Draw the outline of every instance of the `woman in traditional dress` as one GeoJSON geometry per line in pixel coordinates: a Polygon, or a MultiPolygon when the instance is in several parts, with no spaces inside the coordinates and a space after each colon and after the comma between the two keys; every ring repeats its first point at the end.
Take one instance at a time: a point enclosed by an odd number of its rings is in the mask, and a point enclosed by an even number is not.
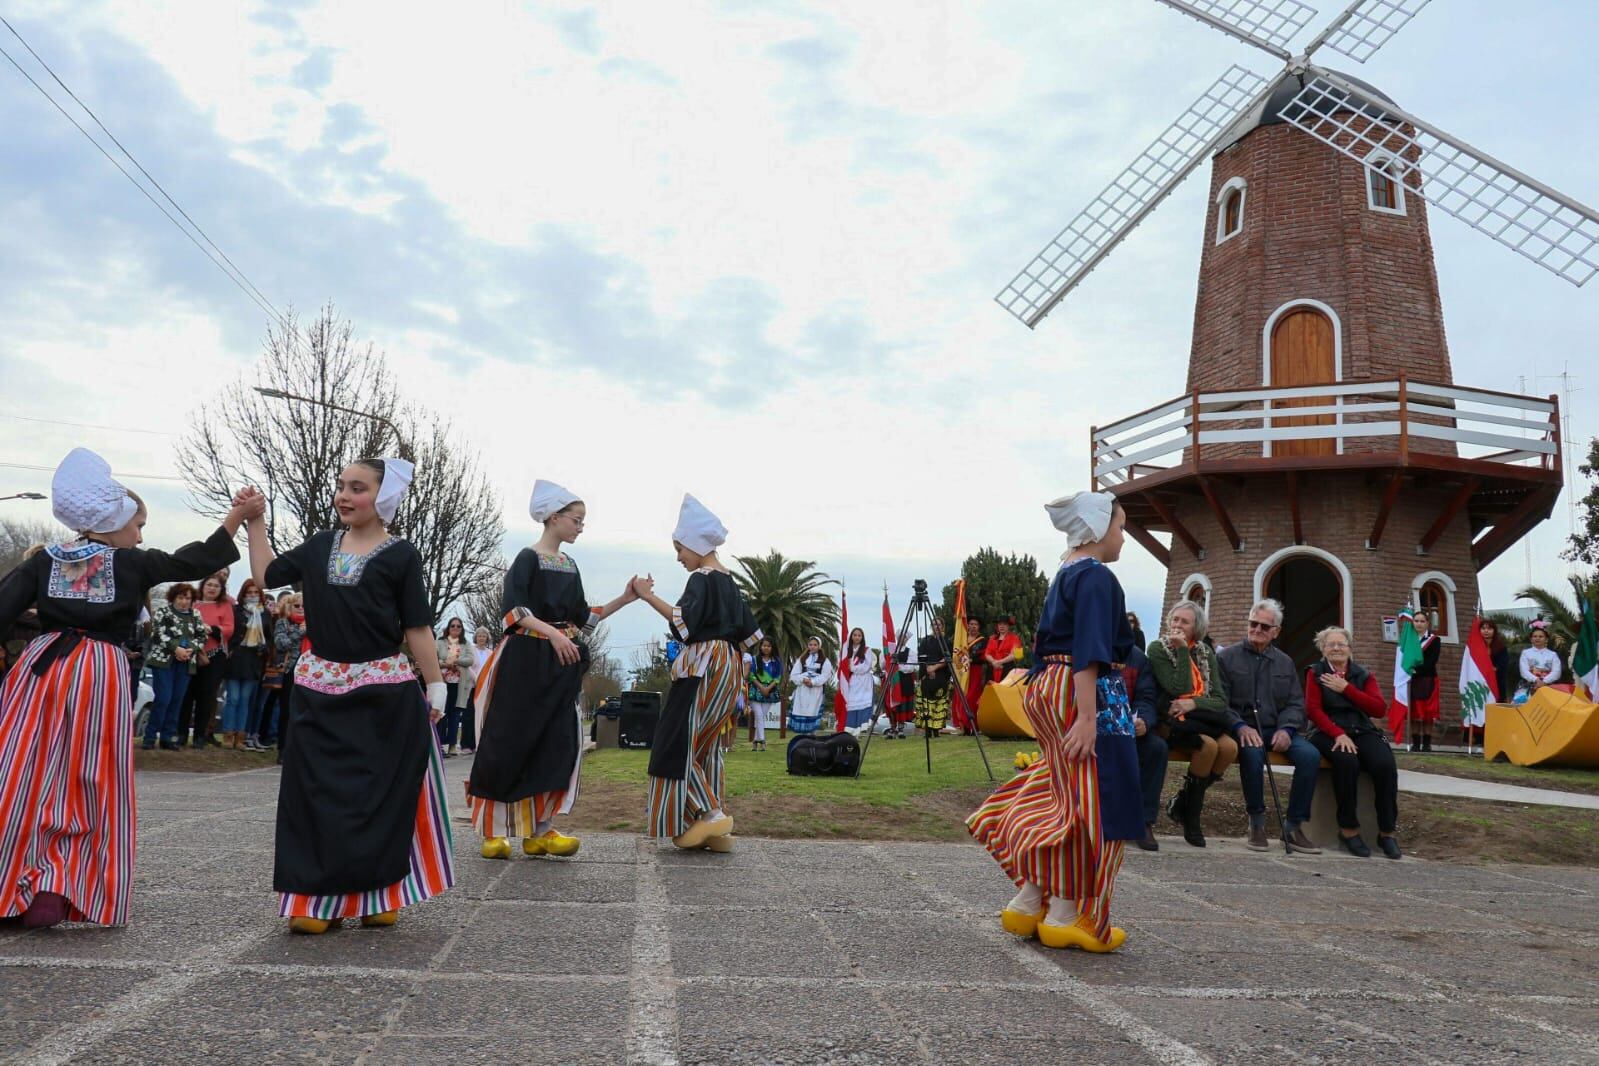
{"type": "Polygon", "coordinates": [[[1415,626],[1420,639],[1423,658],[1412,675],[1410,690],[1409,717],[1415,723],[1416,735],[1410,737],[1412,751],[1432,752],[1432,730],[1440,715],[1440,695],[1438,677],[1438,668],[1442,647],[1439,637],[1431,629],[1431,619],[1426,609],[1415,613],[1415,626]]]}
{"type": "Polygon", "coordinates": [[[0,688],[0,918],[17,918],[28,928],[52,926],[66,919],[118,926],[127,922],[134,864],[135,820],[132,738],[132,691],[123,645],[151,587],[164,582],[198,578],[239,557],[233,540],[242,521],[261,512],[258,499],[237,503],[207,541],[189,544],[172,554],[140,548],[147,512],[141,500],[112,478],[109,465],[95,453],[79,447],[68,454],[54,473],[51,496],[54,517],[78,535],[71,541],[50,546],[23,562],[0,583],[0,632],[7,631],[23,612],[36,605],[42,631],[25,649],[0,688]]]}
{"type": "Polygon", "coordinates": [[[973,734],[978,730],[976,721],[982,693],[987,683],[989,671],[983,659],[988,639],[982,635],[982,619],[970,615],[966,620],[967,647],[954,652],[956,683],[961,685],[966,699],[954,699],[952,705],[952,718],[954,726],[964,734],[973,734]]]}
{"type": "Polygon", "coordinates": [[[1531,696],[1539,689],[1560,680],[1562,666],[1560,657],[1550,646],[1550,636],[1548,622],[1542,619],[1537,619],[1530,623],[1528,635],[1530,646],[1521,651],[1518,661],[1520,681],[1518,692],[1523,700],[1531,696]]]}
{"type": "Polygon", "coordinates": [[[580,839],[555,830],[552,818],[569,812],[577,796],[583,732],[577,704],[590,657],[585,642],[597,623],[636,598],[631,585],[605,607],[589,607],[577,565],[561,548],[574,542],[585,528],[586,504],[574,494],[554,482],[538,480],[533,488],[529,514],[544,527],[536,545],[520,550],[504,580],[502,602],[504,637],[485,661],[477,688],[479,744],[467,789],[472,821],[483,839],[481,854],[488,859],[509,859],[511,852],[510,837],[521,837],[524,855],[570,856],[579,850],[580,839]]]}
{"type": "Polygon", "coordinates": [[[1014,618],[1002,618],[995,622],[995,632],[986,642],[983,652],[984,660],[991,670],[990,680],[995,682],[1002,681],[1008,672],[1020,664],[1022,657],[1022,645],[1019,635],[1014,632],[1014,618]]]}
{"type": "Polygon", "coordinates": [[[1125,659],[1133,644],[1122,589],[1107,565],[1120,557],[1125,516],[1110,494],[1082,492],[1045,505],[1055,526],[1068,535],[1069,550],[1051,584],[1035,636],[1035,674],[1022,704],[1043,755],[993,794],[967,823],[974,836],[987,848],[1020,890],[1000,914],[1003,928],[1017,936],[1036,936],[1045,946],[1107,953],[1125,942],[1125,931],[1110,924],[1110,903],[1126,840],[1141,840],[1144,831],[1133,715],[1120,671],[1112,667],[1125,659]]]}
{"type": "Polygon", "coordinates": [[[781,704],[784,675],[783,665],[772,638],[763,636],[755,653],[749,656],[748,683],[748,699],[752,720],[752,751],[765,751],[767,719],[775,705],[777,713],[771,716],[781,721],[781,704]]]}
{"type": "Polygon", "coordinates": [[[822,713],[825,688],[835,677],[831,661],[824,655],[821,639],[814,636],[808,639],[805,652],[796,659],[789,678],[795,685],[787,722],[788,729],[797,735],[807,735],[815,733],[819,727],[822,713]]]}
{"type": "Polygon", "coordinates": [[[863,630],[858,627],[850,631],[846,647],[841,651],[839,667],[835,675],[845,702],[846,720],[841,725],[841,731],[857,734],[872,720],[874,708],[874,678],[877,672],[875,651],[867,646],[863,630]]]}
{"type": "Polygon", "coordinates": [[[762,635],[745,599],[715,553],[728,534],[722,523],[692,495],[685,494],[673,539],[678,561],[691,574],[675,607],[655,596],[650,578],[635,578],[631,587],[667,621],[683,646],[672,665],[673,680],[654,740],[649,766],[647,836],[670,837],[678,848],[728,850],[734,819],[723,809],[724,761],[718,737],[733,712],[742,676],[742,651],[755,647],[762,635]]]}
{"type": "Polygon", "coordinates": [[[361,459],[341,471],[333,503],[344,528],[319,533],[275,558],[262,519],[248,524],[251,569],[258,584],[269,587],[301,583],[308,648],[299,654],[285,719],[292,739],[283,753],[275,843],[274,889],[280,893],[280,912],[294,932],[316,934],[345,918],[359,917],[365,926],[392,926],[399,908],[430,898],[453,884],[448,813],[443,787],[442,758],[431,723],[443,714],[446,692],[439,670],[421,557],[414,545],[386,531],[414,472],[411,462],[394,459],[361,459]],[[421,666],[427,694],[415,684],[401,641],[421,666]]]}

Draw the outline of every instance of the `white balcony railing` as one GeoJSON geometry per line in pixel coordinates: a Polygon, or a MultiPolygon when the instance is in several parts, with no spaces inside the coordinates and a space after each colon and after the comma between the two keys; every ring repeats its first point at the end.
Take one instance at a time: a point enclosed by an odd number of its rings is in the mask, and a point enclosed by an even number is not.
{"type": "Polygon", "coordinates": [[[1114,487],[1156,473],[1207,460],[1266,458],[1288,451],[1298,454],[1395,454],[1403,461],[1413,451],[1527,468],[1559,468],[1559,407],[1553,398],[1538,398],[1401,379],[1188,394],[1092,432],[1093,477],[1097,487],[1114,487]]]}

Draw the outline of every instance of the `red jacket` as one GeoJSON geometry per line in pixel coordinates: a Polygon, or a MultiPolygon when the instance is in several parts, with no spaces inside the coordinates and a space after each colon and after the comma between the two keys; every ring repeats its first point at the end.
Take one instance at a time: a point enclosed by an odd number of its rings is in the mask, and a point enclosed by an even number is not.
{"type": "MultiPolygon", "coordinates": [[[[1316,679],[1314,670],[1307,670],[1304,691],[1307,717],[1318,731],[1335,738],[1345,735],[1345,731],[1334,723],[1323,708],[1322,687],[1316,679]]],[[[1379,718],[1387,713],[1388,706],[1383,698],[1375,676],[1368,672],[1364,687],[1357,688],[1352,684],[1345,689],[1343,694],[1355,707],[1369,715],[1379,718]]]]}

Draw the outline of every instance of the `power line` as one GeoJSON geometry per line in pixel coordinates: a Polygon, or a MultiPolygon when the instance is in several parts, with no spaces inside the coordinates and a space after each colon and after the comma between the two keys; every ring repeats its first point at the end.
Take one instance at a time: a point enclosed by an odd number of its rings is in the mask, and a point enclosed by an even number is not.
{"type": "MultiPolygon", "coordinates": [[[[204,246],[189,229],[185,228],[145,187],[74,117],[22,66],[10,52],[0,46],[0,52],[28,81],[38,91],[114,166],[140,191],[143,196],[148,200],[199,250],[240,289],[240,291],[258,307],[281,325],[286,325],[286,320],[276,309],[273,305],[262,296],[258,295],[259,291],[240,270],[236,275],[237,267],[230,268],[231,260],[225,265],[226,256],[218,257],[220,250],[215,254],[204,246]]],[[[32,49],[9,22],[0,18],[11,32],[32,53],[32,49]]],[[[174,201],[173,205],[186,218],[190,217],[174,201]]],[[[128,158],[143,172],[144,168],[137,163],[130,154],[128,158]]],[[[199,226],[194,226],[195,230],[199,232],[199,226]]],[[[161,194],[166,195],[164,189],[161,194]]],[[[50,75],[55,76],[52,70],[50,75]]],[[[60,78],[55,79],[60,83],[60,78]]],[[[95,122],[100,122],[96,117],[95,122]]],[[[45,65],[47,72],[49,67],[45,65]]],[[[41,59],[40,64],[44,65],[41,59]]],[[[117,140],[112,136],[113,141],[117,140]]]]}
{"type": "Polygon", "coordinates": [[[0,417],[30,422],[119,432],[144,434],[174,437],[179,435],[169,431],[104,425],[20,415],[7,412],[0,412],[0,417]]]}
{"type": "MultiPolygon", "coordinates": [[[[119,480],[124,478],[139,480],[185,482],[184,478],[174,475],[161,475],[125,473],[118,471],[115,475],[119,480]]],[[[52,473],[58,468],[43,465],[0,462],[0,468],[48,472],[52,473]]]]}

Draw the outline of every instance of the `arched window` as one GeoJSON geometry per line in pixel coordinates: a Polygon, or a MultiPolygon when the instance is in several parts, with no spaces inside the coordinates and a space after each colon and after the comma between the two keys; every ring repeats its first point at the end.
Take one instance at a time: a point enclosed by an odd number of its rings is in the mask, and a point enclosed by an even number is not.
{"type": "Polygon", "coordinates": [[[1439,571],[1430,571],[1418,575],[1412,580],[1411,601],[1417,608],[1428,613],[1434,632],[1446,643],[1458,643],[1460,631],[1456,614],[1456,584],[1448,575],[1439,571]]]}
{"type": "Polygon", "coordinates": [[[1380,156],[1368,161],[1366,169],[1368,204],[1371,210],[1393,214],[1405,214],[1403,168],[1398,160],[1380,156]]]}
{"type": "Polygon", "coordinates": [[[1218,193],[1217,204],[1216,244],[1219,244],[1240,232],[1243,225],[1246,185],[1243,179],[1235,177],[1227,181],[1218,193]]]}
{"type": "Polygon", "coordinates": [[[1256,569],[1253,584],[1253,599],[1270,596],[1285,605],[1285,620],[1275,642],[1302,670],[1318,657],[1313,641],[1314,635],[1327,625],[1340,625],[1355,634],[1353,583],[1348,567],[1334,554],[1309,545],[1290,545],[1269,555],[1256,569]]]}
{"type": "Polygon", "coordinates": [[[1208,576],[1202,573],[1194,573],[1184,580],[1179,589],[1179,598],[1189,600],[1198,604],[1208,612],[1211,608],[1212,584],[1208,576]]]}

